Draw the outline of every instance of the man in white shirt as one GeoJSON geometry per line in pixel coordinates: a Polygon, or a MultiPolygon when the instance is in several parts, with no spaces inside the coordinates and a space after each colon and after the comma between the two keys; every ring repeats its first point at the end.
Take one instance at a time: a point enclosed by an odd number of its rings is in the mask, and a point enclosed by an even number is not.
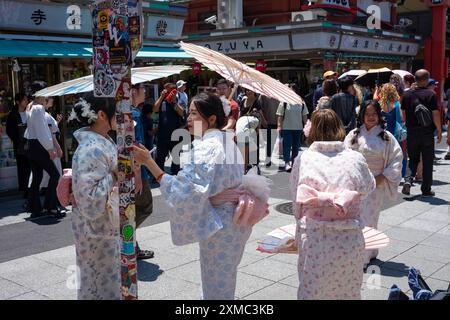
{"type": "Polygon", "coordinates": [[[182,106],[185,113],[186,116],[188,113],[189,106],[188,105],[188,96],[185,91],[187,82],[183,81],[184,80],[180,80],[176,82],[177,91],[177,95],[178,103],[182,106]]]}

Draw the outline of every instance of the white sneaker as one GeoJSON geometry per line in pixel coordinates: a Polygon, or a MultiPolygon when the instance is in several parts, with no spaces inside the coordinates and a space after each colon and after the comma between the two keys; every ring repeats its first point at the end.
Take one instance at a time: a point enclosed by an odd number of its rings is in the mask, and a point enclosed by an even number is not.
{"type": "Polygon", "coordinates": [[[289,163],[285,165],[285,171],[287,172],[291,172],[292,168],[290,164],[289,163]]]}

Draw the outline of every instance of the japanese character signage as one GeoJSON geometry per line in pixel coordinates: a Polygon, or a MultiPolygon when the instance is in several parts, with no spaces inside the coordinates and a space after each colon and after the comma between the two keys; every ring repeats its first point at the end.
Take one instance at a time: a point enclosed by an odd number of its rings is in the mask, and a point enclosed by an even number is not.
{"type": "Polygon", "coordinates": [[[257,60],[255,64],[255,69],[261,72],[265,72],[266,70],[267,65],[265,61],[263,60],[257,60]]]}
{"type": "Polygon", "coordinates": [[[44,12],[39,9],[35,11],[34,11],[32,15],[31,14],[31,19],[34,23],[36,25],[40,25],[45,19],[46,21],[46,16],[45,12],[44,12]]]}
{"type": "Polygon", "coordinates": [[[136,255],[135,250],[136,244],[135,221],[135,189],[131,149],[135,140],[134,133],[134,127],[131,112],[131,70],[136,56],[142,45],[143,20],[142,15],[142,4],[140,0],[94,0],[91,9],[92,18],[94,82],[94,94],[98,97],[112,97],[116,98],[117,118],[118,173],[119,203],[121,246],[121,265],[122,295],[125,300],[137,299],[137,288],[136,255]]]}

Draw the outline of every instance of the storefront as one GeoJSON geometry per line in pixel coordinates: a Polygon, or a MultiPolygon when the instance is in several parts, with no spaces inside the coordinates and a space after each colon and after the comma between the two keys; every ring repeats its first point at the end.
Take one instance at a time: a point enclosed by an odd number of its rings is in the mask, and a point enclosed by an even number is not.
{"type": "Polygon", "coordinates": [[[283,82],[296,79],[302,88],[302,93],[308,92],[308,85],[318,80],[325,70],[334,70],[341,73],[343,67],[354,69],[366,69],[386,66],[395,69],[402,69],[407,70],[412,60],[418,53],[420,37],[392,32],[370,30],[360,27],[318,21],[304,22],[273,26],[256,27],[228,30],[218,30],[214,32],[188,35],[185,41],[195,43],[229,55],[239,60],[252,64],[259,60],[265,61],[267,65],[266,72],[283,82]]]}
{"type": "MultiPolygon", "coordinates": [[[[35,81],[43,81],[50,86],[65,81],[91,74],[90,68],[92,55],[91,32],[91,16],[87,6],[76,4],[49,3],[33,1],[18,1],[0,0],[0,192],[13,189],[17,186],[15,162],[11,144],[5,132],[6,117],[13,104],[13,96],[19,92],[31,93],[31,84],[35,81]]],[[[155,1],[147,1],[143,4],[145,20],[144,46],[138,55],[137,66],[157,64],[171,64],[192,63],[192,58],[176,47],[176,41],[180,38],[187,9],[183,6],[165,4],[155,1]]],[[[60,128],[62,132],[65,165],[69,166],[76,144],[72,137],[72,133],[76,128],[68,126],[64,120],[60,128]]],[[[65,96],[55,100],[55,105],[51,113],[62,113],[66,120],[76,98],[76,96],[65,96]]],[[[151,85],[149,99],[157,94],[158,86],[151,85]]]]}

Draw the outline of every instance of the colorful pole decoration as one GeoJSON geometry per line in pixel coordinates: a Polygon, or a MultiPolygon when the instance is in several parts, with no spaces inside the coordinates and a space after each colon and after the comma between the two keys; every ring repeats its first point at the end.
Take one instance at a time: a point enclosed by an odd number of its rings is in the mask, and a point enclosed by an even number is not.
{"type": "Polygon", "coordinates": [[[118,165],[119,202],[121,248],[120,259],[121,263],[122,297],[126,300],[132,300],[137,299],[137,282],[135,222],[135,187],[133,169],[133,161],[131,151],[135,139],[134,134],[134,126],[131,113],[131,67],[133,66],[135,57],[142,46],[143,17],[141,0],[94,0],[91,6],[93,38],[94,93],[95,97],[116,98],[118,165]]]}

